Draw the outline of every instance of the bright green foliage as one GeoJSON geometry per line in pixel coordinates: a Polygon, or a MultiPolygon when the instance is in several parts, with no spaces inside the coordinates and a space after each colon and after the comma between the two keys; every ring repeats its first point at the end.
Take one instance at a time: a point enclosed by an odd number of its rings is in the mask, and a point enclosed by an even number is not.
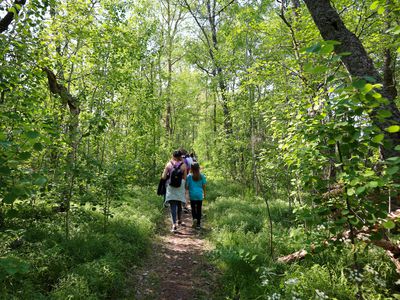
{"type": "MultiPolygon", "coordinates": [[[[276,292],[282,297],[355,299],[357,293],[367,297],[389,297],[395,287],[393,273],[382,253],[358,239],[352,241],[353,253],[346,243],[337,241],[326,249],[324,242],[347,231],[368,230],[381,223],[382,230],[369,238],[379,240],[384,232],[390,241],[397,240],[397,221],[386,219],[388,210],[398,199],[400,163],[400,145],[390,144],[387,139],[399,133],[400,125],[393,121],[395,105],[378,108],[389,103],[382,95],[383,80],[366,76],[351,77],[341,61],[353,53],[337,53],[338,41],[323,41],[303,1],[237,1],[221,0],[197,1],[33,0],[20,7],[11,6],[7,0],[0,3],[1,12],[21,10],[0,37],[0,233],[4,242],[0,249],[1,298],[118,298],[126,265],[135,263],[154,229],[151,221],[160,216],[148,186],[154,186],[172,150],[181,147],[195,151],[209,182],[209,213],[215,230],[210,238],[216,245],[215,258],[228,282],[225,296],[247,299],[269,298],[276,292]],[[275,258],[303,249],[311,250],[315,252],[302,264],[278,265],[275,258]],[[364,276],[360,285],[352,274],[355,270],[364,276]],[[382,158],[382,149],[393,149],[391,157],[382,158]],[[146,196],[139,191],[130,190],[139,186],[147,192],[146,196]],[[376,121],[386,124],[379,130],[376,121]]],[[[334,5],[348,29],[360,39],[376,69],[398,89],[399,27],[397,23],[400,11],[396,1],[361,1],[339,0],[334,5]]]]}
{"type": "MultiPolygon", "coordinates": [[[[287,203],[278,199],[274,200],[270,208],[274,233],[274,257],[269,256],[269,226],[267,214],[263,199],[245,194],[238,196],[226,196],[215,199],[208,208],[209,220],[213,228],[211,239],[216,247],[212,254],[215,263],[224,272],[221,280],[224,287],[220,294],[231,299],[239,295],[245,299],[253,299],[259,297],[263,299],[291,299],[295,297],[303,299],[356,299],[357,288],[355,284],[360,283],[363,294],[366,298],[382,299],[391,296],[390,285],[396,276],[390,262],[383,252],[372,248],[358,246],[361,254],[359,259],[363,266],[362,272],[356,273],[351,267],[351,247],[344,247],[339,243],[331,245],[329,249],[314,249],[314,255],[309,257],[304,261],[290,265],[275,262],[274,258],[291,253],[318,240],[326,235],[327,229],[322,225],[318,225],[318,231],[312,231],[297,222],[287,222],[289,216],[287,203]],[[251,218],[247,215],[251,211],[251,218]]],[[[229,191],[220,183],[215,187],[229,195],[229,191]]]]}

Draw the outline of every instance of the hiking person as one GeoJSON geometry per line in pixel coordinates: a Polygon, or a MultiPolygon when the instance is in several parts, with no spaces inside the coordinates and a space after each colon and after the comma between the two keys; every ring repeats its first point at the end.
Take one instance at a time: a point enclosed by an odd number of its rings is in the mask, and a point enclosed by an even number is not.
{"type": "Polygon", "coordinates": [[[171,218],[172,222],[172,229],[171,231],[175,233],[177,230],[177,225],[185,226],[185,224],[181,221],[182,209],[182,203],[186,203],[185,194],[185,183],[187,175],[187,170],[182,158],[182,154],[180,150],[175,150],[172,155],[171,160],[167,163],[165,167],[162,175],[162,179],[167,180],[166,185],[165,203],[170,205],[171,218]]]}
{"type": "Polygon", "coordinates": [[[185,163],[187,170],[187,174],[189,174],[191,166],[191,165],[193,162],[193,161],[186,150],[182,148],[180,150],[182,154],[183,162],[185,163]]]}
{"type": "MultiPolygon", "coordinates": [[[[186,150],[182,148],[180,148],[180,150],[182,154],[182,158],[184,163],[185,163],[187,171],[187,174],[189,174],[191,167],[191,165],[193,162],[192,158],[191,158],[186,150]]],[[[187,198],[183,206],[183,211],[185,214],[189,213],[188,203],[187,198]]]]}
{"type": "Polygon", "coordinates": [[[189,155],[191,159],[193,165],[194,162],[197,162],[197,159],[194,152],[191,152],[189,155]]]}
{"type": "Polygon", "coordinates": [[[206,196],[206,179],[205,175],[200,172],[200,165],[196,162],[192,164],[191,173],[187,177],[186,188],[189,192],[189,197],[192,211],[192,215],[193,221],[192,227],[197,229],[201,228],[202,204],[206,196]]]}

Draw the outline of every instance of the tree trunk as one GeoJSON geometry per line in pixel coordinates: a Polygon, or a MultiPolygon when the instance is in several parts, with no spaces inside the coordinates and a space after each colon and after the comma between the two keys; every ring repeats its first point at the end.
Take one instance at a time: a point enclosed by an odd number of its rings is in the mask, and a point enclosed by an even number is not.
{"type": "Polygon", "coordinates": [[[211,40],[209,34],[206,30],[206,26],[200,22],[198,18],[187,1],[188,0],[184,0],[185,7],[187,8],[194,19],[196,23],[199,27],[204,37],[207,44],[210,59],[213,65],[213,69],[211,73],[214,78],[216,78],[221,95],[223,113],[224,115],[224,128],[227,135],[230,135],[232,132],[232,128],[230,112],[228,104],[227,89],[226,83],[224,77],[224,72],[220,62],[216,58],[215,54],[218,50],[219,44],[218,46],[217,24],[217,16],[234,1],[229,2],[225,7],[217,12],[216,9],[216,0],[213,1],[207,0],[205,4],[206,5],[207,15],[208,24],[211,32],[211,40]]]}
{"type": "Polygon", "coordinates": [[[309,11],[324,40],[332,40],[339,41],[340,45],[335,45],[335,53],[351,52],[351,55],[340,57],[350,74],[354,77],[362,78],[367,76],[375,79],[377,83],[381,83],[383,88],[379,91],[381,95],[388,100],[387,103],[382,103],[377,107],[372,109],[369,115],[373,123],[384,132],[386,143],[382,150],[384,158],[399,155],[398,151],[394,151],[394,146],[400,144],[400,132],[394,133],[389,133],[385,131],[388,126],[400,124],[400,112],[394,101],[397,93],[392,82],[385,82],[374,65],[372,60],[367,53],[361,42],[356,35],[349,31],[344,24],[337,11],[331,5],[330,0],[304,0],[309,11]],[[393,114],[385,119],[378,117],[378,111],[387,110],[393,114]]]}
{"type": "MultiPolygon", "coordinates": [[[[7,30],[9,26],[15,17],[14,14],[14,12],[10,11],[0,20],[0,33],[1,33],[7,30]]],[[[16,12],[17,16],[20,11],[22,6],[25,5],[26,1],[27,0],[18,0],[14,2],[13,8],[15,8],[15,14],[16,12]],[[19,8],[17,6],[18,4],[19,8]]]]}

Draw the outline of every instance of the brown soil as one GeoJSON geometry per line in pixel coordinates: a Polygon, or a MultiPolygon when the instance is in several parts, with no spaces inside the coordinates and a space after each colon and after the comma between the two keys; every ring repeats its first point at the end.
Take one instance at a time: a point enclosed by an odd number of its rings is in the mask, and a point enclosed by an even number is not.
{"type": "Polygon", "coordinates": [[[134,283],[136,290],[135,295],[135,299],[139,300],[162,299],[187,300],[188,299],[213,299],[212,293],[215,288],[216,276],[216,271],[207,261],[205,257],[205,253],[211,250],[209,244],[205,241],[204,237],[207,232],[207,225],[200,230],[191,228],[192,222],[190,213],[183,215],[183,222],[187,225],[178,227],[178,232],[174,233],[170,232],[171,224],[168,208],[165,208],[165,216],[164,225],[152,246],[151,252],[148,259],[140,269],[136,271],[133,277],[134,283]]]}

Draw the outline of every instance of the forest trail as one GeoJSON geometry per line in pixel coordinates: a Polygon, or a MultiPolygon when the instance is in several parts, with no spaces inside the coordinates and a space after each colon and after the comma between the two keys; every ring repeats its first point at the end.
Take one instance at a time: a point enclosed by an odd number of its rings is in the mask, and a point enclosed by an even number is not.
{"type": "Polygon", "coordinates": [[[163,227],[161,228],[152,245],[151,253],[142,266],[135,274],[132,279],[136,288],[135,299],[141,300],[160,299],[172,299],[176,300],[197,299],[212,299],[212,293],[215,288],[215,284],[216,270],[208,263],[204,254],[211,249],[204,237],[207,231],[207,225],[199,231],[191,227],[191,213],[183,213],[183,222],[187,225],[178,227],[178,233],[170,233],[171,225],[168,209],[165,209],[163,227]]]}

